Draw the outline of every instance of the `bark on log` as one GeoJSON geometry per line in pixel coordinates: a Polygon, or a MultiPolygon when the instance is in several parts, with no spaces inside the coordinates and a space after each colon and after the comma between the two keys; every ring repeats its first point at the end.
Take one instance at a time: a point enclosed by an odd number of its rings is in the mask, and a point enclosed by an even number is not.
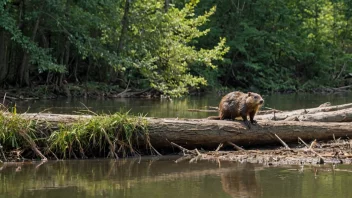
{"type": "Polygon", "coordinates": [[[170,143],[168,142],[173,142],[179,145],[189,148],[211,147],[214,148],[220,143],[227,142],[229,141],[241,146],[279,144],[279,140],[273,134],[277,134],[281,139],[287,143],[297,143],[299,137],[305,140],[311,140],[315,139],[320,140],[329,140],[333,139],[333,134],[336,137],[352,137],[352,123],[326,123],[308,122],[286,121],[259,121],[257,126],[253,126],[250,130],[245,126],[242,121],[207,120],[201,119],[184,120],[166,119],[148,119],[149,123],[149,133],[152,144],[156,147],[168,147],[170,143]]]}
{"type": "MultiPolygon", "coordinates": [[[[172,142],[187,148],[216,148],[221,143],[232,142],[240,146],[279,144],[278,140],[274,134],[277,134],[281,139],[287,143],[298,143],[298,136],[304,140],[324,140],[333,139],[333,134],[336,138],[343,137],[352,137],[352,123],[346,123],[333,122],[327,123],[322,122],[270,121],[266,120],[258,121],[258,125],[253,126],[249,129],[240,121],[211,120],[203,119],[174,119],[152,118],[145,118],[149,121],[148,128],[150,142],[156,149],[165,148],[170,148],[172,142]]],[[[25,118],[45,121],[52,123],[51,127],[55,127],[55,123],[62,122],[69,124],[79,120],[89,119],[93,116],[66,115],[50,114],[21,114],[25,118]]]]}

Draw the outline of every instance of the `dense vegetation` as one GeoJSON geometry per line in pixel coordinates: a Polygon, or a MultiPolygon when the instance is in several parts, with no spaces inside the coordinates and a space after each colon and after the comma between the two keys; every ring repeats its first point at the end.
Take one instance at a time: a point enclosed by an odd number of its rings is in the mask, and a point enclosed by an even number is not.
{"type": "Polygon", "coordinates": [[[352,2],[348,0],[225,0],[221,1],[211,0],[86,0],[67,1],[49,0],[0,0],[0,86],[4,88],[15,87],[36,87],[44,85],[59,90],[65,86],[82,85],[86,86],[94,82],[103,83],[112,87],[124,88],[131,87],[142,89],[152,88],[168,95],[177,96],[185,94],[194,89],[228,87],[256,90],[277,91],[307,89],[322,86],[342,86],[348,83],[345,79],[352,71],[351,59],[352,27],[352,2]]]}

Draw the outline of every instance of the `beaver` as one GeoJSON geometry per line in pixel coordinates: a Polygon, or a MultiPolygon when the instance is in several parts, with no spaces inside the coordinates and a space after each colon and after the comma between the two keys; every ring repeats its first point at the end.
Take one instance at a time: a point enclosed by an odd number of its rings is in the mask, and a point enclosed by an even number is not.
{"type": "Polygon", "coordinates": [[[263,105],[264,101],[260,95],[256,93],[251,92],[245,93],[238,91],[233,92],[229,93],[222,98],[219,104],[219,116],[212,116],[207,119],[222,119],[220,120],[229,119],[233,120],[237,117],[242,117],[243,120],[246,125],[250,128],[250,123],[255,124],[257,123],[254,119],[254,117],[257,112],[262,105],[263,105]],[[250,122],[249,122],[247,118],[248,114],[250,118],[250,122]]]}

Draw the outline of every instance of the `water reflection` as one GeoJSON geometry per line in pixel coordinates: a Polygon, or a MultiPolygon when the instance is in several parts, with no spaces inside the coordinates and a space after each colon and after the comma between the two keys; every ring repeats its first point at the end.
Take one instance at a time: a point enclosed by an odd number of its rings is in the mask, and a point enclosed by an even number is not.
{"type": "Polygon", "coordinates": [[[255,168],[256,167],[252,164],[241,164],[238,163],[234,164],[234,170],[223,174],[221,176],[221,181],[224,192],[228,193],[231,197],[235,198],[242,197],[259,197],[260,195],[260,189],[257,183],[255,168]]]}
{"type": "Polygon", "coordinates": [[[348,197],[352,192],[351,186],[352,167],[339,165],[336,170],[329,166],[305,166],[303,170],[300,166],[282,167],[265,167],[253,164],[222,162],[220,168],[217,163],[209,162],[200,162],[193,164],[187,162],[175,163],[175,157],[128,159],[115,161],[111,160],[80,160],[47,162],[41,165],[37,163],[0,165],[0,197],[42,198],[47,197],[75,197],[79,198],[88,197],[94,197],[98,198],[109,197],[198,197],[316,197],[348,197]]]}

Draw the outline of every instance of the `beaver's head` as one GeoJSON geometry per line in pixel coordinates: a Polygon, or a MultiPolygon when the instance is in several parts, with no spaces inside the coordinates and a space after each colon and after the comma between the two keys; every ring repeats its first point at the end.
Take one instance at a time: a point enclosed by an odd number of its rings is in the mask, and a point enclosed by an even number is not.
{"type": "Polygon", "coordinates": [[[262,97],[259,94],[251,92],[248,92],[247,98],[246,101],[247,104],[256,105],[260,106],[263,105],[264,101],[262,97]]]}

